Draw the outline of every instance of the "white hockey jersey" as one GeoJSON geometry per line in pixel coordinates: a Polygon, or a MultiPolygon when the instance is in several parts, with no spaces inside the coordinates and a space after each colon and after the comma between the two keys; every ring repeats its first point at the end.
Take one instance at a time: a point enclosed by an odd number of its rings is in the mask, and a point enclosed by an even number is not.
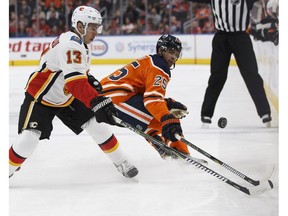
{"type": "Polygon", "coordinates": [[[39,67],[30,77],[25,90],[38,101],[47,106],[60,107],[64,107],[69,105],[75,97],[86,104],[87,107],[90,107],[90,102],[92,98],[97,96],[98,94],[90,85],[87,80],[87,74],[90,69],[90,54],[89,47],[74,33],[70,31],[62,34],[52,42],[48,48],[44,50],[41,56],[39,67]]]}

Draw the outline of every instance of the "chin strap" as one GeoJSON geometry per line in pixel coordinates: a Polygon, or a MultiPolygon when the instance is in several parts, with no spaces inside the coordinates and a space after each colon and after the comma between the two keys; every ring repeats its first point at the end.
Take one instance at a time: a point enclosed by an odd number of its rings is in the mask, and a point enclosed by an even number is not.
{"type": "Polygon", "coordinates": [[[175,62],[171,68],[170,66],[170,70],[173,70],[175,67],[175,62]]]}
{"type": "Polygon", "coordinates": [[[79,37],[83,40],[81,41],[84,41],[84,37],[86,34],[86,32],[87,24],[84,28],[84,34],[81,34],[77,27],[75,28],[76,32],[81,36],[79,37]]]}

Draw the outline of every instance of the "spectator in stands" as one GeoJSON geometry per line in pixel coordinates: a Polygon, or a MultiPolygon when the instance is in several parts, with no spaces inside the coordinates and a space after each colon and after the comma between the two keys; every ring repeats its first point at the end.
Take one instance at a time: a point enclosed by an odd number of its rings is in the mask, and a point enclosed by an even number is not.
{"type": "Polygon", "coordinates": [[[58,19],[55,11],[49,11],[51,12],[49,18],[46,22],[49,27],[51,28],[55,26],[58,26],[59,25],[59,21],[58,19]]]}
{"type": "Polygon", "coordinates": [[[18,14],[20,14],[24,16],[25,18],[30,19],[32,15],[32,9],[30,5],[26,3],[28,2],[26,0],[22,0],[20,4],[20,7],[18,9],[18,14]]]}
{"type": "Polygon", "coordinates": [[[39,33],[41,30],[41,34],[44,36],[48,36],[50,33],[50,27],[46,24],[46,20],[42,18],[41,20],[40,18],[39,27],[39,33]]]}
{"type": "Polygon", "coordinates": [[[59,9],[62,3],[62,0],[45,0],[45,7],[48,8],[51,6],[52,6],[58,9],[58,7],[59,9]]]}
{"type": "Polygon", "coordinates": [[[9,37],[16,37],[17,27],[17,14],[14,12],[10,12],[9,17],[9,37]]]}
{"type": "Polygon", "coordinates": [[[176,16],[172,16],[171,19],[170,35],[171,34],[180,34],[182,33],[181,24],[177,19],[176,16]]]}
{"type": "Polygon", "coordinates": [[[30,28],[29,26],[27,29],[27,33],[29,37],[34,37],[39,36],[39,30],[37,25],[35,21],[30,28]]]}
{"type": "Polygon", "coordinates": [[[39,4],[36,10],[36,7],[33,11],[33,13],[31,19],[33,23],[36,22],[37,22],[37,20],[41,19],[43,19],[41,18],[46,19],[46,15],[44,11],[44,10],[40,4],[39,4]]]}
{"type": "MultiPolygon", "coordinates": [[[[160,33],[158,34],[169,34],[170,33],[170,29],[168,24],[163,24],[163,28],[162,26],[160,33]]],[[[160,24],[162,25],[162,23],[160,24]]]]}
{"type": "Polygon", "coordinates": [[[136,9],[135,5],[131,0],[128,5],[125,12],[124,11],[124,16],[123,16],[124,18],[124,24],[128,24],[126,23],[125,22],[127,21],[126,18],[127,17],[129,18],[129,22],[134,23],[136,23],[137,18],[138,20],[139,15],[136,9]]]}
{"type": "Polygon", "coordinates": [[[205,24],[205,23],[209,21],[209,14],[211,14],[210,11],[209,6],[201,4],[200,4],[198,9],[197,9],[195,17],[198,21],[199,26],[202,30],[203,28],[205,24]]]}
{"type": "Polygon", "coordinates": [[[190,33],[194,34],[198,34],[203,32],[202,31],[198,24],[198,20],[194,19],[192,22],[192,25],[190,33]]]}
{"type": "Polygon", "coordinates": [[[121,29],[123,34],[133,34],[134,32],[135,27],[134,23],[132,23],[129,17],[125,17],[125,19],[121,29]]]}
{"type": "Polygon", "coordinates": [[[57,11],[56,10],[54,6],[50,6],[49,9],[46,14],[46,20],[48,20],[52,17],[58,19],[59,17],[59,12],[57,11]]]}
{"type": "MultiPolygon", "coordinates": [[[[68,14],[69,9],[68,4],[66,7],[66,0],[62,0],[60,6],[57,10],[59,14],[59,18],[58,16],[59,22],[63,21],[65,26],[66,22],[66,14],[68,14]]],[[[64,32],[68,29],[68,25],[67,24],[65,28],[63,29],[66,29],[62,32],[64,32]]]]}
{"type": "Polygon", "coordinates": [[[18,31],[18,35],[16,36],[21,37],[28,37],[27,30],[26,32],[26,27],[27,27],[24,21],[20,21],[19,24],[18,31]]]}
{"type": "Polygon", "coordinates": [[[151,22],[151,30],[155,31],[156,30],[159,28],[159,25],[161,21],[161,17],[157,11],[155,7],[154,7],[151,9],[151,13],[148,12],[148,22],[151,22]]]}
{"type": "Polygon", "coordinates": [[[215,32],[214,24],[213,21],[213,17],[209,16],[208,20],[205,22],[204,21],[204,25],[201,30],[201,33],[205,34],[207,33],[211,33],[215,32]]]}
{"type": "Polygon", "coordinates": [[[144,31],[145,33],[145,25],[143,25],[143,23],[141,19],[138,19],[134,29],[134,34],[143,34],[144,31]]]}
{"type": "Polygon", "coordinates": [[[184,22],[187,18],[187,13],[189,9],[189,5],[188,1],[184,0],[175,0],[173,4],[172,10],[172,14],[176,16],[179,21],[184,22]]]}
{"type": "Polygon", "coordinates": [[[162,14],[162,18],[161,23],[163,23],[164,26],[167,25],[169,26],[169,16],[167,16],[164,14],[162,14]]]}
{"type": "Polygon", "coordinates": [[[51,27],[50,28],[49,36],[58,36],[60,31],[58,31],[58,26],[55,25],[51,27]]]}
{"type": "MultiPolygon", "coordinates": [[[[120,23],[121,25],[121,19],[120,10],[118,10],[120,9],[116,10],[115,14],[111,22],[111,23],[106,32],[106,34],[111,35],[117,35],[121,34],[120,23]]],[[[105,26],[104,27],[105,29],[105,26]]]]}

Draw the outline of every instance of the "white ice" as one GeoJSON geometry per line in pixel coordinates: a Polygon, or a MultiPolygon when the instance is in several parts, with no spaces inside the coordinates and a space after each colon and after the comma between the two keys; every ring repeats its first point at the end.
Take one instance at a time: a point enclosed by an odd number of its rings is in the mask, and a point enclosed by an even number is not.
{"type": "MultiPolygon", "coordinates": [[[[172,79],[169,84],[166,96],[171,97],[187,105],[190,113],[182,122],[182,127],[186,138],[199,147],[253,179],[260,180],[266,177],[274,165],[275,170],[271,179],[274,184],[274,189],[263,194],[255,196],[249,196],[199,169],[176,161],[163,161],[154,149],[148,145],[143,138],[124,128],[112,128],[129,160],[139,169],[138,183],[128,180],[119,174],[112,163],[86,133],[76,136],[56,118],[54,122],[54,128],[50,140],[41,141],[33,155],[24,163],[20,171],[15,174],[10,180],[9,191],[9,206],[10,216],[166,216],[279,216],[278,151],[278,116],[271,103],[272,115],[272,128],[265,128],[256,112],[254,105],[236,66],[230,67],[228,79],[218,101],[210,129],[201,129],[200,110],[209,75],[209,66],[193,66],[178,65],[172,72],[172,79]],[[224,129],[217,128],[217,121],[222,116],[228,118],[228,126],[224,129]]],[[[24,97],[24,89],[28,76],[36,67],[9,67],[9,121],[9,142],[10,146],[17,137],[17,125],[19,109],[24,97]]],[[[233,181],[247,187],[252,185],[207,158],[209,167],[233,181]]],[[[92,72],[96,77],[101,78],[119,67],[119,65],[97,65],[92,67],[92,72]]],[[[192,156],[205,159],[205,157],[189,147],[192,156]]]]}

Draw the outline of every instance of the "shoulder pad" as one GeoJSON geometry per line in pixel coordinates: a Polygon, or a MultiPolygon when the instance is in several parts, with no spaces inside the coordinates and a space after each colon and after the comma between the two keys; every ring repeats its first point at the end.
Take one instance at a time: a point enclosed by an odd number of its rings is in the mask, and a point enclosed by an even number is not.
{"type": "Polygon", "coordinates": [[[153,59],[152,60],[154,65],[162,70],[167,74],[169,75],[169,78],[171,76],[170,69],[168,65],[164,60],[163,58],[156,54],[152,55],[149,56],[153,59]]]}
{"type": "Polygon", "coordinates": [[[82,44],[82,40],[78,37],[76,36],[72,36],[70,39],[70,41],[74,41],[80,44],[81,45],[82,44]]]}

